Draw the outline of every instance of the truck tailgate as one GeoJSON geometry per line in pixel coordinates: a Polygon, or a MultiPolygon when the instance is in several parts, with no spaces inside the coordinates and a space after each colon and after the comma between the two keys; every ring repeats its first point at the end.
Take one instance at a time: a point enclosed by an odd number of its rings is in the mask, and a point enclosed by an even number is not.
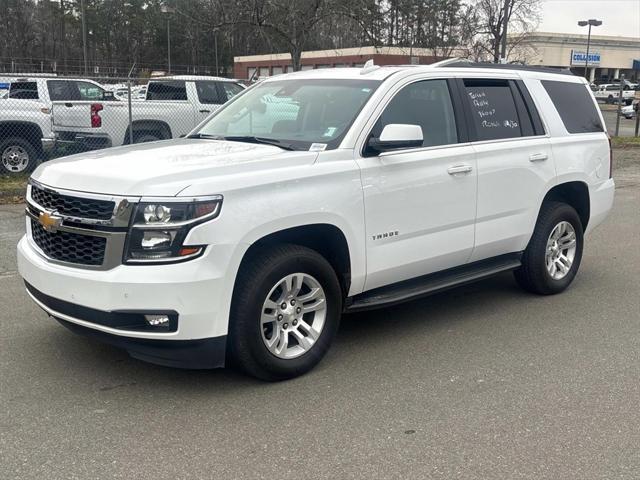
{"type": "Polygon", "coordinates": [[[91,126],[91,104],[96,102],[66,102],[58,101],[52,103],[53,125],[55,127],[90,128],[91,126]]]}

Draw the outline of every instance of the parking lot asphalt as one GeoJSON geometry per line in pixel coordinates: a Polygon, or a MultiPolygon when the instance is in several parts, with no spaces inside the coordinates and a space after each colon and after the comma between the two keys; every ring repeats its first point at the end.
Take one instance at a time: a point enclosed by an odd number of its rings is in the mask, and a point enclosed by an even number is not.
{"type": "Polygon", "coordinates": [[[70,333],[29,302],[15,268],[15,246],[24,226],[22,206],[0,206],[0,374],[0,479],[17,479],[343,479],[636,479],[640,477],[640,218],[640,182],[636,173],[621,169],[614,210],[605,223],[588,238],[580,272],[572,287],[562,295],[541,298],[519,291],[509,274],[393,308],[345,317],[333,348],[318,368],[300,379],[268,385],[229,371],[184,371],[154,366],[129,358],[125,352],[70,333]]]}

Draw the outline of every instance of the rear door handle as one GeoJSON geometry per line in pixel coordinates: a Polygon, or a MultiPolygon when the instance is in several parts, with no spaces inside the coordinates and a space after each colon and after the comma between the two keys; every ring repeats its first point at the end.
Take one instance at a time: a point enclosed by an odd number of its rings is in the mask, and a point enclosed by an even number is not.
{"type": "Polygon", "coordinates": [[[202,109],[204,110],[199,110],[200,113],[210,113],[210,110],[202,109]]]}
{"type": "Polygon", "coordinates": [[[468,173],[472,171],[472,166],[467,164],[460,164],[462,165],[457,165],[449,167],[447,170],[448,174],[452,175],[468,173]]]}
{"type": "Polygon", "coordinates": [[[537,153],[535,154],[531,154],[529,158],[530,161],[533,162],[544,161],[548,159],[548,155],[543,153],[537,153]]]}

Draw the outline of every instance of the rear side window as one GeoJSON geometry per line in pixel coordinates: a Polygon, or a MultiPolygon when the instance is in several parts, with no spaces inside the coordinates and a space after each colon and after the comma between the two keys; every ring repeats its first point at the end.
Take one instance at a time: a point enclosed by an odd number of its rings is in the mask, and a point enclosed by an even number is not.
{"type": "Polygon", "coordinates": [[[197,92],[198,98],[201,104],[222,104],[226,101],[221,98],[220,92],[218,88],[217,82],[211,81],[196,81],[195,84],[197,92]]]}
{"type": "Polygon", "coordinates": [[[78,96],[80,100],[102,100],[104,97],[104,90],[100,87],[94,84],[89,82],[79,81],[72,82],[73,87],[72,88],[78,96]]]}
{"type": "Polygon", "coordinates": [[[62,80],[52,80],[47,82],[48,89],[50,98],[53,101],[59,101],[74,100],[71,96],[69,89],[69,82],[62,80]]]}
{"type": "MultiPolygon", "coordinates": [[[[513,138],[523,136],[523,127],[518,112],[511,86],[508,80],[471,79],[464,79],[464,94],[470,107],[471,119],[476,131],[476,139],[480,141],[513,138]]],[[[529,132],[524,133],[527,137],[529,132]]]]}
{"type": "Polygon", "coordinates": [[[149,83],[147,93],[147,100],[187,100],[186,85],[184,81],[154,81],[149,83]]]}
{"type": "Polygon", "coordinates": [[[9,98],[16,99],[37,99],[39,98],[38,94],[37,83],[35,82],[13,82],[10,87],[9,98]]]}
{"type": "Polygon", "coordinates": [[[597,132],[603,132],[604,130],[593,100],[586,86],[580,83],[573,83],[557,81],[543,81],[541,82],[551,99],[563,122],[565,127],[569,133],[573,134],[597,132]]]}
{"type": "Polygon", "coordinates": [[[226,94],[226,101],[230,100],[232,98],[236,95],[243,91],[243,87],[235,83],[227,82],[223,82],[221,83],[225,96],[226,94]]]}

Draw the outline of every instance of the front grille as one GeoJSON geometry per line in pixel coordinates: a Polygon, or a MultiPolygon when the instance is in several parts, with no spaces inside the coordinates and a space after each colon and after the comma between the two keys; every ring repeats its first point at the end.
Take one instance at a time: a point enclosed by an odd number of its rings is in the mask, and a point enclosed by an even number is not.
{"type": "Polygon", "coordinates": [[[32,185],[31,190],[31,198],[40,206],[50,211],[54,211],[61,215],[100,220],[108,220],[112,217],[115,205],[113,201],[82,198],[64,195],[37,187],[36,185],[32,185]]]}
{"type": "Polygon", "coordinates": [[[106,246],[106,238],[72,233],[60,231],[54,232],[48,232],[35,220],[31,218],[31,225],[32,237],[37,246],[44,252],[46,256],[54,260],[78,264],[94,266],[99,266],[103,264],[106,246]]]}

